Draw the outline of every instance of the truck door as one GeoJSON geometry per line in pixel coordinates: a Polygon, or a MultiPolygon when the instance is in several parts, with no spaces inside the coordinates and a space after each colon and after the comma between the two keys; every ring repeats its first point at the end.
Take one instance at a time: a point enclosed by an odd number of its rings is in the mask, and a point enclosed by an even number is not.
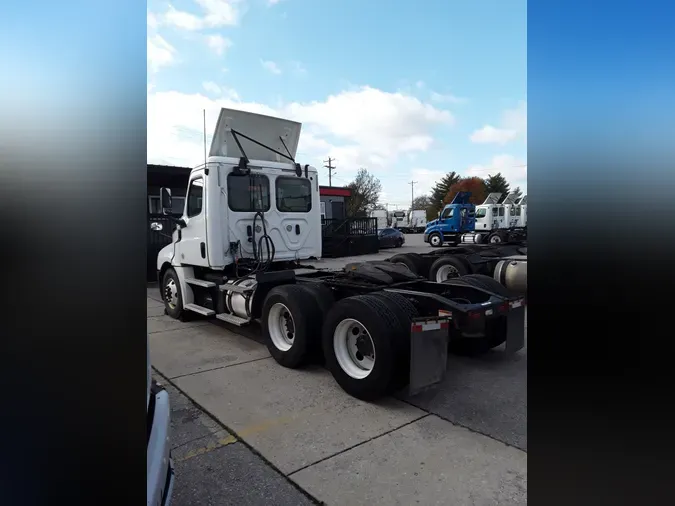
{"type": "Polygon", "coordinates": [[[192,172],[189,182],[183,219],[187,225],[181,229],[181,240],[176,243],[176,251],[177,257],[181,264],[200,266],[208,266],[208,262],[206,238],[206,224],[205,201],[206,195],[204,191],[205,184],[204,171],[200,170],[192,172]]]}

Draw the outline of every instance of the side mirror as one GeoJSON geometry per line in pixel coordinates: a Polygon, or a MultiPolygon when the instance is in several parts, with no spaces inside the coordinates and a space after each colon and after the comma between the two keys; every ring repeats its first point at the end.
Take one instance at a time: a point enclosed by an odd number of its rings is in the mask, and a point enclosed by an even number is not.
{"type": "Polygon", "coordinates": [[[160,205],[162,209],[162,214],[169,214],[172,210],[172,200],[171,189],[162,187],[160,190],[160,205]]]}

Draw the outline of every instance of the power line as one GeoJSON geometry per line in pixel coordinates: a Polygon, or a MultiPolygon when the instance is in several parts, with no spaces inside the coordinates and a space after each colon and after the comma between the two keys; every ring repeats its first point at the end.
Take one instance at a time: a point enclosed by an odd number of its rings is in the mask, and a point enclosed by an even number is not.
{"type": "Polygon", "coordinates": [[[330,157],[329,157],[327,161],[323,161],[328,164],[323,166],[328,169],[329,181],[329,186],[332,186],[332,177],[333,173],[332,173],[335,168],[332,164],[335,160],[330,157]]]}

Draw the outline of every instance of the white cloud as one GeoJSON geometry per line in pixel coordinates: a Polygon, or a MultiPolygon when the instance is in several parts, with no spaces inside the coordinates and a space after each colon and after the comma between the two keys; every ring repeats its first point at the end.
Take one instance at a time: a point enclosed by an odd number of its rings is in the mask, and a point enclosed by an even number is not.
{"type": "Polygon", "coordinates": [[[527,162],[524,160],[509,154],[502,154],[493,157],[490,162],[484,165],[473,165],[468,168],[465,173],[470,177],[475,176],[483,178],[500,173],[503,175],[510,184],[512,188],[519,186],[525,193],[527,189],[527,162]]]}
{"type": "Polygon", "coordinates": [[[268,6],[272,6],[277,4],[282,0],[267,0],[267,2],[268,6]]]}
{"type": "Polygon", "coordinates": [[[467,100],[466,98],[460,97],[450,94],[443,94],[432,91],[430,95],[431,100],[438,103],[444,103],[461,104],[466,102],[467,100]]]}
{"type": "Polygon", "coordinates": [[[211,81],[207,81],[202,83],[204,90],[212,94],[217,96],[224,97],[230,100],[239,100],[239,96],[237,92],[233,89],[225,88],[211,81]]]}
{"type": "Polygon", "coordinates": [[[176,52],[175,48],[159,35],[155,34],[147,39],[147,58],[149,70],[154,73],[156,72],[162,67],[168,66],[175,62],[175,58],[176,52]]]}
{"type": "Polygon", "coordinates": [[[216,28],[226,26],[233,26],[238,24],[243,13],[240,0],[194,0],[201,8],[200,15],[185,11],[179,10],[170,5],[163,17],[163,22],[174,27],[190,31],[195,31],[210,28],[216,28]]]}
{"type": "Polygon", "coordinates": [[[279,67],[275,62],[271,61],[261,60],[261,65],[268,71],[276,75],[278,75],[282,73],[281,69],[279,67]]]}
{"type": "MultiPolygon", "coordinates": [[[[203,153],[203,109],[207,109],[207,132],[212,133],[220,107],[226,107],[302,121],[303,128],[298,151],[298,159],[321,168],[327,155],[336,158],[341,182],[348,181],[360,167],[365,167],[381,175],[385,174],[400,157],[413,153],[426,151],[433,143],[433,131],[437,126],[453,124],[453,117],[449,112],[438,109],[411,96],[365,87],[332,95],[323,101],[283,104],[273,108],[263,104],[242,101],[232,90],[223,91],[223,87],[218,86],[222,95],[216,100],[200,94],[183,94],[175,91],[150,93],[148,97],[148,157],[150,162],[189,165],[200,163],[203,153]]],[[[216,90],[209,84],[210,91],[216,90]]]]}
{"type": "Polygon", "coordinates": [[[155,14],[149,11],[147,13],[147,27],[150,29],[155,29],[159,26],[159,22],[155,14]]]}
{"type": "Polygon", "coordinates": [[[493,144],[504,145],[519,138],[523,138],[524,142],[527,143],[527,102],[521,101],[516,108],[507,110],[502,113],[501,127],[495,127],[491,125],[486,125],[471,134],[470,139],[473,143],[493,144]]]}
{"type": "Polygon", "coordinates": [[[517,137],[518,133],[516,130],[510,129],[502,129],[487,125],[473,132],[470,137],[470,140],[475,143],[483,143],[481,144],[490,143],[504,145],[513,140],[517,137]]]}
{"type": "Polygon", "coordinates": [[[216,34],[217,35],[208,35],[206,39],[208,45],[216,54],[221,55],[230,47],[232,46],[231,40],[216,34]]]}

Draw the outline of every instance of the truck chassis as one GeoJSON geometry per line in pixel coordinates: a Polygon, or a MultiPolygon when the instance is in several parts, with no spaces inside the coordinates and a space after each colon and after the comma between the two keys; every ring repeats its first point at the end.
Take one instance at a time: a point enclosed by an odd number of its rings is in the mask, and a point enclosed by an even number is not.
{"type": "Polygon", "coordinates": [[[330,271],[302,268],[263,272],[233,280],[218,272],[166,265],[159,272],[160,289],[167,313],[174,318],[185,319],[196,313],[241,326],[260,319],[263,337],[273,358],[284,367],[297,368],[314,361],[323,361],[339,385],[350,395],[368,402],[402,389],[413,395],[436,385],[444,378],[448,351],[461,354],[480,354],[505,343],[507,353],[513,353],[524,347],[524,298],[513,294],[493,279],[477,273],[439,283],[423,280],[406,266],[387,261],[349,264],[344,270],[330,271]],[[190,292],[187,304],[181,285],[190,292]]]}

